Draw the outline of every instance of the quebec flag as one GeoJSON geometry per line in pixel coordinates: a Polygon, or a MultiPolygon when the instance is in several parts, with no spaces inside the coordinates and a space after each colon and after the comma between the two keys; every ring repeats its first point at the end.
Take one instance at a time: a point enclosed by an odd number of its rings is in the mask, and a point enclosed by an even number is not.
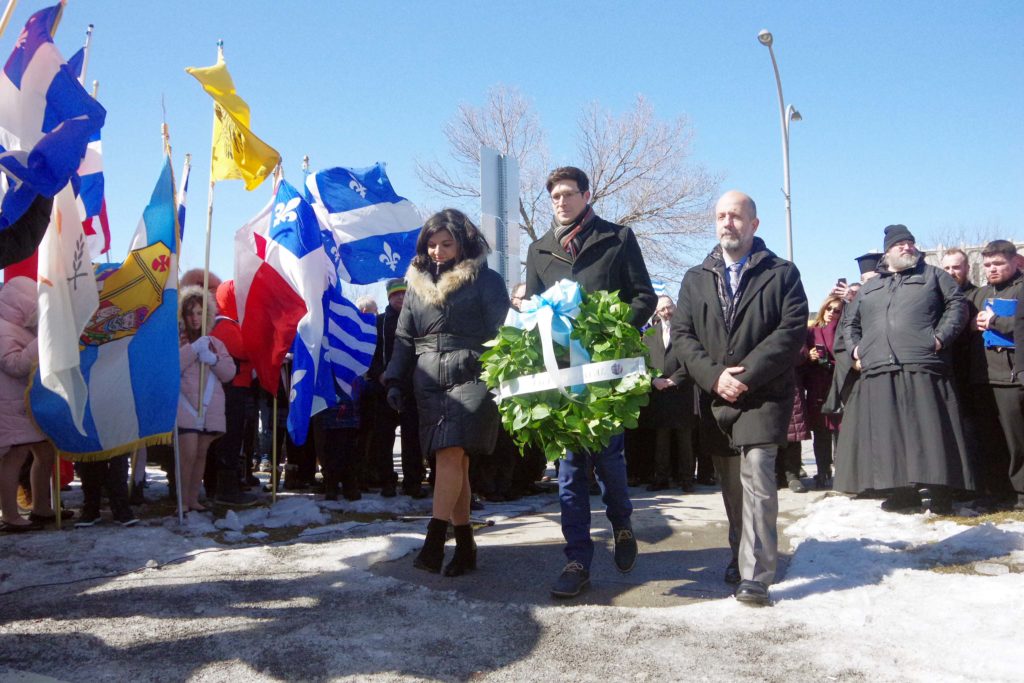
{"type": "Polygon", "coordinates": [[[331,232],[337,249],[339,277],[344,281],[356,284],[368,284],[403,275],[415,253],[415,246],[423,221],[412,202],[396,194],[381,162],[371,167],[359,169],[338,167],[311,174],[306,180],[307,197],[323,227],[331,232]]]}
{"type": "Polygon", "coordinates": [[[81,373],[88,391],[82,433],[76,428],[67,401],[43,386],[38,370],[29,389],[29,406],[34,420],[62,454],[76,461],[104,460],[146,444],[170,443],[176,419],[180,379],[178,359],[177,280],[178,233],[172,170],[168,158],[134,236],[125,262],[96,269],[100,304],[79,340],[81,373]]]}
{"type": "Polygon", "coordinates": [[[7,228],[25,212],[38,193],[53,198],[79,168],[89,142],[104,124],[106,111],[84,89],[53,43],[50,33],[61,11],[61,4],[37,12],[30,17],[0,75],[0,230],[7,228]]]}
{"type": "Polygon", "coordinates": [[[243,336],[262,386],[271,393],[276,393],[281,366],[286,352],[292,353],[291,390],[289,396],[288,430],[294,441],[301,445],[306,441],[310,417],[334,402],[334,393],[323,391],[324,380],[318,376],[324,333],[324,294],[336,278],[334,267],[324,248],[319,224],[312,208],[292,185],[282,180],[271,206],[236,233],[236,292],[243,336]]]}

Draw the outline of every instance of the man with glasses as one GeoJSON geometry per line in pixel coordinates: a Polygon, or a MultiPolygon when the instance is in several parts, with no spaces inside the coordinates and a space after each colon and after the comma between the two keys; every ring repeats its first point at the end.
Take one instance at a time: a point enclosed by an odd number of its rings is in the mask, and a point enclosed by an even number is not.
{"type": "MultiPolygon", "coordinates": [[[[585,291],[618,291],[620,299],[632,308],[632,324],[639,329],[653,314],[657,301],[636,237],[630,229],[601,219],[590,204],[591,195],[588,176],[576,167],[560,167],[549,175],[546,186],[552,201],[554,216],[551,229],[529,247],[527,262],[526,297],[541,293],[562,279],[574,281],[585,291]]],[[[587,587],[594,547],[590,532],[591,514],[588,487],[588,469],[593,466],[601,486],[602,497],[615,539],[614,561],[619,571],[625,573],[632,569],[636,559],[637,547],[630,521],[632,506],[628,493],[622,433],[611,439],[609,447],[597,452],[566,452],[559,465],[559,492],[562,530],[567,544],[565,550],[568,563],[550,591],[557,598],[575,597],[587,587]]]]}

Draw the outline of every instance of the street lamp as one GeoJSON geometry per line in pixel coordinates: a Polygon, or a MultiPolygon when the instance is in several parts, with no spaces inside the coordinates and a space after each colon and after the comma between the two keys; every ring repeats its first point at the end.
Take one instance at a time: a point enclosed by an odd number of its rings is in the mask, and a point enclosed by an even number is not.
{"type": "Polygon", "coordinates": [[[791,122],[803,120],[801,114],[791,105],[785,106],[784,101],[779,71],[772,47],[773,43],[773,35],[768,31],[763,29],[758,34],[758,41],[763,45],[768,48],[774,71],[777,87],[779,101],[784,173],[784,191],[786,214],[786,230],[789,261],[793,259],[792,221],[790,183],[789,156],[789,130],[791,122]]]}

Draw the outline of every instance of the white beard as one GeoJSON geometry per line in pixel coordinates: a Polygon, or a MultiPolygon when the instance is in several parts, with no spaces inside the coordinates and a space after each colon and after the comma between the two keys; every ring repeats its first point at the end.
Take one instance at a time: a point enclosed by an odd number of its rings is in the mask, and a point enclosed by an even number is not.
{"type": "Polygon", "coordinates": [[[916,252],[904,255],[891,254],[886,256],[886,264],[891,272],[898,272],[912,268],[917,264],[920,255],[916,252]]]}

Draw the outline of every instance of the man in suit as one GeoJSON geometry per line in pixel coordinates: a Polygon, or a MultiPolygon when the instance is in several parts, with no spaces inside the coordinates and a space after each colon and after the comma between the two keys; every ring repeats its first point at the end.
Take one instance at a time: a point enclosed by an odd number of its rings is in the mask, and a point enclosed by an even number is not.
{"type": "Polygon", "coordinates": [[[712,412],[719,427],[729,438],[729,447],[713,454],[729,521],[729,540],[733,556],[724,580],[738,584],[735,599],[750,605],[769,605],[768,585],[774,580],[777,560],[777,524],[778,504],[774,463],[780,444],[785,444],[794,398],[794,368],[806,338],[808,306],[797,267],[772,253],[755,233],[759,225],[754,200],[742,193],[730,190],[718,200],[715,210],[717,244],[702,264],[691,269],[684,276],[672,325],[672,343],[687,372],[701,389],[712,395],[712,412]]]}

